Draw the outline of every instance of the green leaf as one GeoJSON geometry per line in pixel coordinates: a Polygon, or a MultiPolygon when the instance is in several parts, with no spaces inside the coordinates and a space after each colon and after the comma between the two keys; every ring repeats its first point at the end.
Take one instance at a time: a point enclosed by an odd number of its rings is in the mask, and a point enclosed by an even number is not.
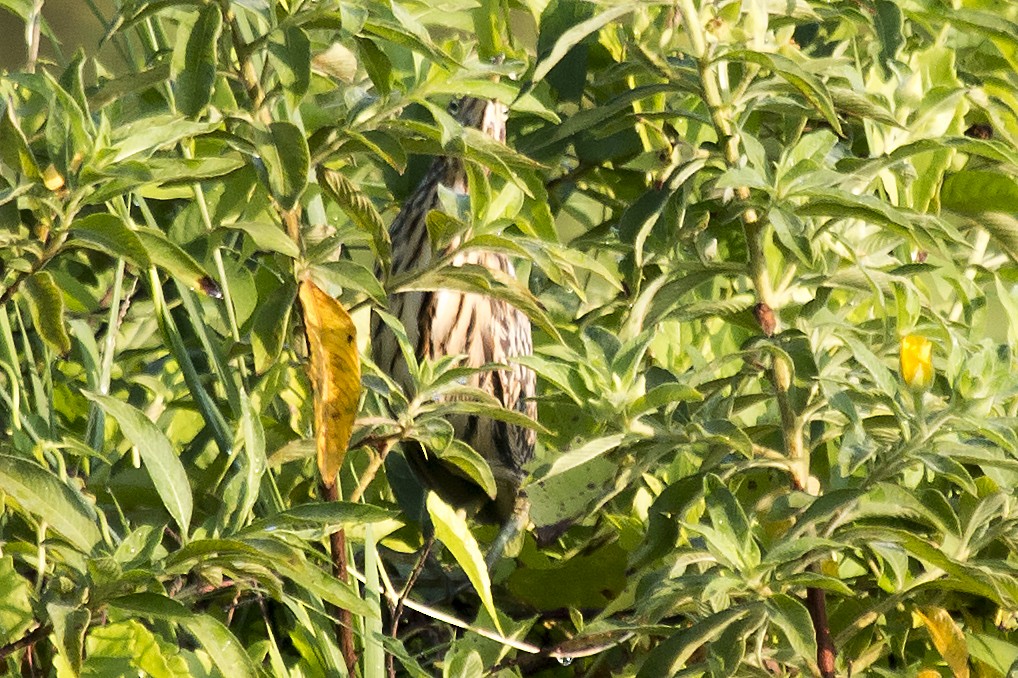
{"type": "Polygon", "coordinates": [[[861,342],[847,335],[843,335],[841,339],[850,350],[855,358],[872,377],[876,386],[881,394],[890,396],[897,392],[897,382],[883,360],[879,358],[866,346],[861,342]]]}
{"type": "Polygon", "coordinates": [[[219,228],[237,230],[246,233],[260,250],[280,253],[292,258],[300,257],[300,251],[298,247],[282,228],[277,224],[266,220],[264,221],[245,221],[222,224],[219,228]]]}
{"type": "Polygon", "coordinates": [[[688,627],[678,631],[650,651],[637,674],[637,678],[654,678],[676,675],[693,653],[704,644],[717,638],[728,627],[751,613],[751,609],[744,607],[733,607],[713,614],[692,624],[688,627]]]}
{"type": "Polygon", "coordinates": [[[588,36],[621,17],[637,9],[636,5],[620,4],[606,10],[601,13],[574,26],[563,32],[548,55],[539,62],[531,78],[532,82],[541,82],[552,68],[561,61],[572,48],[588,36]]]}
{"type": "Polygon", "coordinates": [[[210,3],[203,6],[194,24],[189,31],[184,25],[179,29],[177,43],[173,53],[171,69],[176,81],[176,101],[178,109],[189,117],[197,117],[211,101],[218,63],[218,45],[223,21],[218,3],[210,3]]]}
{"type": "Polygon", "coordinates": [[[881,46],[880,58],[884,65],[897,58],[898,52],[905,43],[903,18],[901,9],[897,4],[888,0],[876,0],[874,22],[881,46]]]}
{"type": "Polygon", "coordinates": [[[20,639],[33,624],[34,620],[33,603],[34,596],[32,584],[15,570],[13,557],[8,555],[0,558],[0,600],[5,601],[0,608],[0,644],[6,645],[20,639]]]}
{"type": "Polygon", "coordinates": [[[760,563],[760,552],[755,540],[748,518],[735,497],[716,476],[711,475],[704,478],[704,490],[706,497],[706,506],[712,529],[706,530],[701,524],[689,528],[703,533],[708,542],[724,555],[725,559],[741,571],[746,571],[755,567],[760,563]]]}
{"type": "Polygon", "coordinates": [[[614,434],[609,436],[593,439],[574,449],[558,454],[546,472],[540,475],[540,480],[545,480],[561,474],[584,464],[619,447],[625,438],[624,434],[614,434]]]}
{"type": "Polygon", "coordinates": [[[136,118],[111,130],[112,144],[111,150],[113,154],[109,161],[109,165],[114,167],[125,160],[134,156],[142,156],[138,160],[148,159],[157,150],[169,147],[183,140],[210,133],[220,127],[219,123],[201,122],[192,121],[178,114],[164,114],[136,118]]]}
{"type": "Polygon", "coordinates": [[[1001,638],[984,633],[966,633],[967,646],[971,657],[987,665],[1002,675],[1007,675],[1012,668],[1018,661],[1018,646],[1001,638]]]}
{"type": "Polygon", "coordinates": [[[374,254],[384,262],[389,262],[391,255],[391,245],[387,229],[380,215],[368,197],[355,187],[353,183],[339,172],[321,168],[318,173],[320,184],[324,191],[350,218],[360,229],[370,236],[374,254]]]}
{"type": "Polygon", "coordinates": [[[268,56],[283,87],[298,100],[307,92],[310,83],[311,65],[311,53],[310,40],[304,30],[296,26],[290,26],[270,32],[268,44],[268,56]]]}
{"type": "Polygon", "coordinates": [[[473,448],[459,440],[453,439],[450,444],[437,455],[440,459],[454,466],[485,491],[492,500],[496,499],[497,491],[496,482],[488,462],[473,448]]]}
{"type": "Polygon", "coordinates": [[[14,499],[24,511],[44,522],[80,551],[90,554],[101,539],[97,516],[93,507],[89,505],[79,492],[72,489],[51,472],[34,462],[5,454],[0,454],[0,489],[14,499]]]}
{"type": "Polygon", "coordinates": [[[79,244],[105,253],[114,257],[122,256],[130,263],[144,270],[153,264],[139,236],[117,216],[107,213],[96,213],[74,221],[71,227],[72,244],[79,244]]]}
{"type": "Polygon", "coordinates": [[[311,529],[317,534],[330,534],[342,528],[348,528],[370,523],[375,524],[391,520],[396,517],[394,513],[382,508],[366,504],[343,502],[300,504],[271,516],[253,522],[243,530],[242,534],[250,537],[265,536],[286,532],[301,532],[311,529]]]}
{"type": "Polygon", "coordinates": [[[382,95],[386,95],[390,92],[393,80],[392,75],[392,64],[387,55],[371,40],[358,36],[356,40],[361,63],[363,64],[368,75],[375,87],[382,95]]]}
{"type": "Polygon", "coordinates": [[[485,609],[498,626],[498,613],[492,596],[489,576],[481,551],[468,526],[464,517],[447,504],[435,492],[428,492],[427,509],[435,528],[436,538],[449,549],[477,592],[485,609]]]}
{"type": "Polygon", "coordinates": [[[817,645],[816,636],[809,612],[803,604],[797,599],[784,594],[775,594],[770,597],[767,602],[772,623],[781,629],[796,655],[810,667],[813,671],[817,671],[815,660],[817,653],[817,645]]]}
{"type": "Polygon", "coordinates": [[[291,284],[282,286],[262,298],[252,318],[250,333],[256,373],[263,374],[278,360],[282,352],[296,295],[296,288],[291,284]]]}
{"type": "Polygon", "coordinates": [[[66,331],[64,313],[64,301],[62,292],[57,286],[51,274],[46,271],[38,271],[25,280],[22,290],[28,302],[34,325],[41,338],[62,356],[71,350],[70,339],[66,331]]]}
{"type": "Polygon", "coordinates": [[[26,138],[18,123],[13,106],[3,102],[3,113],[0,117],[0,162],[11,168],[18,168],[23,175],[30,179],[35,180],[40,177],[40,170],[26,138]]]}
{"type": "Polygon", "coordinates": [[[95,402],[111,417],[117,421],[126,438],[138,449],[147,472],[163,504],[180,528],[182,535],[186,540],[189,529],[193,505],[190,483],[183,465],[165,434],[141,412],[130,405],[113,397],[83,392],[86,397],[95,402]]]}
{"type": "Polygon", "coordinates": [[[243,480],[241,484],[242,489],[239,505],[234,513],[235,517],[234,529],[238,529],[247,524],[260,493],[261,482],[267,466],[265,432],[259,414],[254,408],[246,392],[241,389],[241,413],[239,430],[237,437],[243,451],[239,458],[243,480]]]}
{"type": "Polygon", "coordinates": [[[999,171],[983,170],[967,170],[948,176],[944,181],[940,195],[942,207],[961,214],[976,215],[983,212],[992,212],[1013,213],[1018,205],[1018,182],[1010,176],[999,171]]]}
{"type": "Polygon", "coordinates": [[[244,650],[243,646],[227,627],[217,620],[207,615],[193,613],[179,603],[169,598],[153,593],[139,593],[110,600],[110,606],[134,615],[164,620],[181,625],[196,638],[207,651],[223,675],[256,678],[259,674],[257,668],[244,650]]]}
{"type": "Polygon", "coordinates": [[[400,20],[400,24],[380,19],[368,18],[365,22],[363,28],[364,32],[423,55],[437,64],[451,70],[457,67],[456,62],[442,50],[435,46],[421,24],[413,20],[405,9],[401,11],[397,3],[392,3],[391,7],[400,20]],[[413,28],[408,30],[407,24],[411,24],[413,28]]]}
{"type": "MultiPolygon", "coordinates": [[[[151,157],[141,160],[134,159],[109,166],[102,171],[102,177],[120,181],[113,182],[121,185],[167,187],[224,176],[242,167],[244,163],[240,156],[226,157],[179,158],[151,157]]],[[[108,193],[110,189],[103,186],[96,193],[108,193]]],[[[147,192],[155,192],[156,188],[147,188],[147,192]]],[[[91,203],[97,202],[93,196],[89,196],[91,203]]]]}
{"type": "Polygon", "coordinates": [[[167,272],[189,288],[201,291],[215,298],[220,298],[222,294],[217,283],[212,279],[196,261],[179,246],[168,239],[161,231],[147,228],[138,228],[134,232],[144,246],[149,258],[153,264],[167,272]]]}
{"type": "Polygon", "coordinates": [[[309,175],[310,157],[307,141],[299,128],[294,124],[287,122],[274,122],[269,125],[269,133],[265,140],[257,146],[267,172],[269,189],[284,211],[293,209],[306,187],[309,175]]]}
{"type": "Polygon", "coordinates": [[[776,53],[769,53],[746,50],[736,50],[719,55],[718,60],[747,62],[759,65],[775,73],[797,89],[814,108],[819,112],[838,135],[843,136],[842,128],[835,109],[833,100],[822,80],[805,70],[789,58],[776,53]]]}
{"type": "Polygon", "coordinates": [[[80,672],[83,658],[85,637],[91,618],[91,613],[87,608],[54,602],[46,605],[46,613],[53,626],[53,634],[56,646],[61,655],[75,672],[80,672]]]}
{"type": "Polygon", "coordinates": [[[374,301],[382,305],[387,304],[385,291],[374,272],[358,262],[347,259],[341,259],[337,261],[323,263],[312,267],[312,274],[315,278],[333,285],[337,285],[345,290],[353,290],[364,293],[374,301]]]}
{"type": "Polygon", "coordinates": [[[984,212],[979,214],[978,218],[974,218],[971,223],[975,226],[985,229],[990,235],[994,242],[1014,261],[1018,261],[1018,219],[1014,215],[997,212],[984,212]]]}
{"type": "Polygon", "coordinates": [[[279,557],[277,567],[278,573],[290,579],[299,587],[342,609],[349,610],[352,614],[366,616],[372,614],[372,609],[369,603],[362,599],[357,588],[327,573],[314,564],[305,560],[299,560],[293,557],[287,558],[279,557]]]}
{"type": "Polygon", "coordinates": [[[630,416],[638,416],[672,403],[703,401],[703,395],[695,389],[687,385],[674,382],[670,383],[660,384],[633,402],[629,409],[630,416]]]}

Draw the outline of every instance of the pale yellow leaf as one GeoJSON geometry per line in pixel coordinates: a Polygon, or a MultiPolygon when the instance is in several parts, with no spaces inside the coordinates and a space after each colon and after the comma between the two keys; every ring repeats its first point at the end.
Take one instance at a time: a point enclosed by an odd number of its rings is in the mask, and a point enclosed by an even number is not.
{"type": "Polygon", "coordinates": [[[426,501],[428,511],[435,529],[435,537],[448,548],[476,590],[483,604],[500,632],[497,610],[492,597],[489,575],[480,549],[467,524],[465,517],[446,503],[435,492],[429,492],[426,501]]]}
{"type": "Polygon", "coordinates": [[[948,611],[942,608],[930,607],[914,613],[928,629],[935,647],[947,664],[956,678],[969,678],[970,673],[968,663],[969,654],[966,639],[963,632],[953,619],[948,611]]]}
{"type": "Polygon", "coordinates": [[[312,282],[305,280],[300,283],[299,298],[302,306],[310,353],[309,371],[314,390],[314,407],[317,460],[323,483],[328,487],[332,487],[347,450],[360,396],[360,368],[354,323],[346,309],[336,300],[322,291],[312,282]]]}

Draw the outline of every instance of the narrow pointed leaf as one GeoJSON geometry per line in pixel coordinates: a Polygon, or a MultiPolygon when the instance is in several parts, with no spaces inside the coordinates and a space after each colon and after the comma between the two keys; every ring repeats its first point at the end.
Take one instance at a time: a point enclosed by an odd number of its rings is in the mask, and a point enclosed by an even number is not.
{"type": "Polygon", "coordinates": [[[468,578],[480,597],[483,605],[498,626],[498,614],[492,597],[490,580],[483,556],[477,543],[469,529],[463,514],[457,512],[447,504],[434,492],[429,492],[427,499],[427,508],[435,529],[436,538],[448,548],[468,578]]]}
{"type": "Polygon", "coordinates": [[[185,536],[189,529],[193,506],[190,484],[183,465],[165,434],[139,410],[115,398],[86,392],[84,395],[98,404],[111,417],[117,421],[126,438],[138,448],[145,467],[165,507],[185,536]]]}

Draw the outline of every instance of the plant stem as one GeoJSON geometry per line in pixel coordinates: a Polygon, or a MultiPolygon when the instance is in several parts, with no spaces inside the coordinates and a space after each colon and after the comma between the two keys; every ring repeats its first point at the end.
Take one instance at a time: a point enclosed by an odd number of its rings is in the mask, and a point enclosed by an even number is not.
{"type": "Polygon", "coordinates": [[[30,648],[36,643],[46,638],[52,631],[53,627],[47,623],[34,628],[31,632],[17,640],[0,647],[0,660],[4,660],[9,656],[20,650],[30,648]]]}
{"type": "MultiPolygon", "coordinates": [[[[709,108],[727,166],[737,168],[740,160],[739,138],[730,116],[730,105],[723,100],[716,65],[712,60],[698,12],[693,0],[679,0],[679,7],[692,48],[693,56],[697,59],[705,103],[709,108]]],[[[791,399],[792,367],[786,358],[775,356],[771,362],[771,378],[781,421],[781,430],[786,454],[792,473],[792,485],[795,490],[807,490],[810,465],[804,442],[804,418],[797,414],[791,399]]],[[[759,303],[775,310],[780,308],[770,276],[765,252],[766,222],[761,221],[755,209],[747,205],[742,214],[742,221],[748,256],[747,267],[759,303]]],[[[830,634],[824,590],[816,588],[806,588],[807,603],[817,638],[817,662],[823,678],[833,678],[835,650],[830,634]]],[[[742,186],[736,189],[736,196],[744,202],[750,198],[749,187],[742,186]]],[[[749,82],[744,79],[740,86],[742,92],[749,86],[749,82]]]]}
{"type": "MultiPolygon", "coordinates": [[[[357,664],[358,660],[354,643],[352,613],[348,610],[340,608],[334,608],[338,621],[336,631],[337,641],[340,646],[349,675],[353,677],[357,675],[357,664]]],[[[345,530],[341,528],[330,535],[330,544],[334,576],[344,583],[349,581],[347,570],[347,553],[345,535],[345,530]]],[[[322,498],[327,502],[339,501],[338,484],[334,482],[331,486],[321,483],[322,498]]]]}

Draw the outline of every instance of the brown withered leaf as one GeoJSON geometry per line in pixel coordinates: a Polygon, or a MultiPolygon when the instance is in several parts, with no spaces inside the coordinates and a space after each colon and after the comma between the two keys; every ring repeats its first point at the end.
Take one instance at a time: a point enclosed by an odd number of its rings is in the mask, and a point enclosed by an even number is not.
{"type": "Polygon", "coordinates": [[[314,407],[317,460],[323,483],[327,488],[333,486],[347,450],[360,396],[360,368],[354,323],[346,309],[336,300],[322,291],[312,282],[305,280],[300,283],[299,294],[308,341],[310,358],[309,371],[314,391],[314,407]]]}

